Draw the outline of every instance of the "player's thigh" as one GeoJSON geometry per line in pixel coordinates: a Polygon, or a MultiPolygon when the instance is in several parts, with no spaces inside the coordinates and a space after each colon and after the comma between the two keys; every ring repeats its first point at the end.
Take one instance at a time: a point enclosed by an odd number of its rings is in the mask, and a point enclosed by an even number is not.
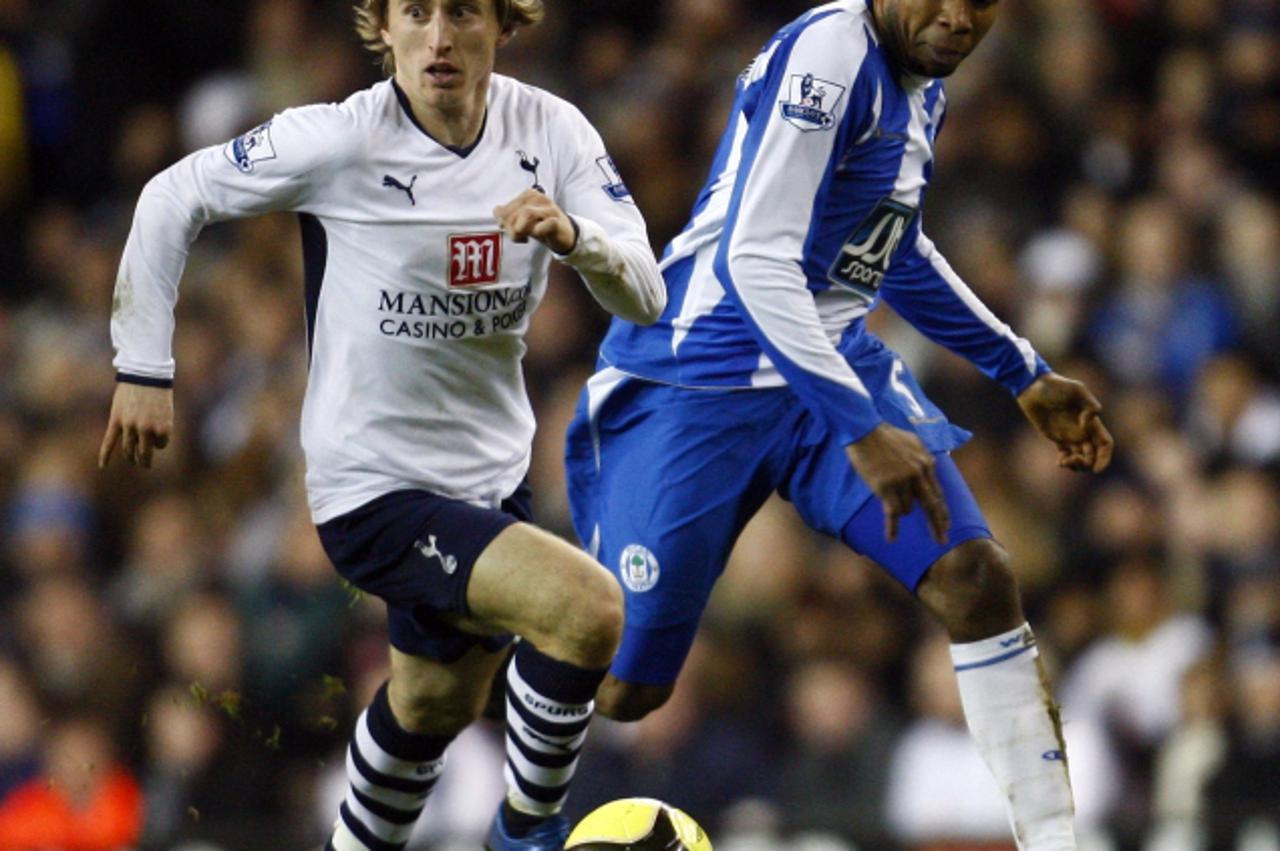
{"type": "Polygon", "coordinates": [[[925,395],[907,367],[889,349],[882,347],[861,355],[855,367],[885,421],[897,427],[914,431],[936,459],[936,472],[948,506],[951,520],[948,539],[940,545],[932,537],[924,511],[918,506],[900,522],[895,542],[885,538],[883,506],[851,466],[844,446],[816,422],[808,418],[797,432],[792,452],[792,465],[779,492],[793,502],[810,527],[844,541],[851,548],[874,561],[913,593],[938,559],[968,541],[991,538],[985,518],[948,452],[965,442],[968,433],[954,426],[925,395]]]}
{"type": "Polygon", "coordinates": [[[575,522],[582,539],[622,585],[626,600],[626,626],[611,677],[632,685],[662,686],[673,682],[689,650],[699,620],[739,532],[773,489],[770,458],[778,443],[777,432],[791,408],[782,392],[694,390],[637,382],[610,401],[583,405],[569,435],[570,479],[577,482],[575,522]]]}
{"type": "Polygon", "coordinates": [[[558,657],[582,655],[587,664],[606,664],[612,656],[622,625],[622,595],[614,578],[588,555],[557,536],[527,523],[516,523],[504,529],[476,559],[467,590],[468,624],[515,633],[558,657]]]}
{"type": "Polygon", "coordinates": [[[430,735],[448,735],[460,731],[479,716],[487,701],[492,679],[505,658],[506,648],[492,650],[478,645],[473,647],[460,658],[450,662],[409,654],[391,647],[391,673],[388,696],[394,713],[403,726],[415,733],[430,735]]]}
{"type": "Polygon", "coordinates": [[[505,529],[530,517],[528,487],[523,485],[497,508],[482,507],[422,490],[392,492],[317,528],[326,551],[341,575],[358,589],[381,598],[387,604],[389,641],[399,652],[448,664],[459,660],[476,646],[493,653],[510,643],[510,632],[474,621],[467,607],[467,593],[473,570],[481,555],[505,529]]]}
{"type": "Polygon", "coordinates": [[[938,452],[935,456],[935,471],[949,510],[950,524],[947,539],[940,543],[933,538],[925,511],[918,505],[900,521],[897,538],[891,542],[885,536],[885,516],[882,503],[874,497],[866,501],[840,531],[840,536],[848,546],[878,564],[910,591],[917,592],[923,579],[936,564],[969,542],[990,540],[992,536],[984,516],[967,484],[949,454],[938,452]]]}

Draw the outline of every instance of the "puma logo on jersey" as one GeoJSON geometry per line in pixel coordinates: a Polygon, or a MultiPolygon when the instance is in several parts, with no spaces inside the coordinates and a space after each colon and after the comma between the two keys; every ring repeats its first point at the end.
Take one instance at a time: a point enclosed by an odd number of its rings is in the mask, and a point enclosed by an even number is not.
{"type": "Polygon", "coordinates": [[[437,536],[429,535],[425,544],[420,540],[415,540],[414,547],[427,559],[435,558],[439,560],[443,570],[448,576],[456,572],[458,565],[456,556],[442,554],[437,546],[437,536]]]}
{"type": "Polygon", "coordinates": [[[408,197],[412,205],[416,206],[416,201],[413,192],[413,187],[416,182],[418,175],[415,173],[407,186],[399,181],[391,175],[384,176],[382,185],[386,188],[392,188],[397,189],[405,193],[408,197]]]}
{"type": "Polygon", "coordinates": [[[517,153],[520,160],[520,167],[531,174],[533,178],[532,188],[537,191],[545,194],[545,188],[539,183],[538,171],[540,164],[540,159],[535,157],[531,159],[524,151],[518,149],[517,153]]]}

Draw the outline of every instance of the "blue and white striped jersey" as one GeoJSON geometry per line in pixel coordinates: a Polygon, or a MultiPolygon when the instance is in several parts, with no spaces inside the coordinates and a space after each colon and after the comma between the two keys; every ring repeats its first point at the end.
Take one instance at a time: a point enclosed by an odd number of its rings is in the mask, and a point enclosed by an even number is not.
{"type": "Polygon", "coordinates": [[[897,74],[877,38],[868,0],[841,0],[816,7],[778,32],[739,80],[729,122],[687,227],[667,248],[661,265],[670,298],[660,322],[646,328],[615,319],[600,352],[604,363],[645,379],[691,387],[792,387],[810,409],[847,445],[882,422],[856,369],[859,356],[881,348],[863,322],[881,297],[928,337],[962,355],[1016,394],[1049,369],[1029,345],[989,311],[960,279],[922,231],[919,210],[933,170],[933,144],[947,107],[942,82],[897,74]]]}

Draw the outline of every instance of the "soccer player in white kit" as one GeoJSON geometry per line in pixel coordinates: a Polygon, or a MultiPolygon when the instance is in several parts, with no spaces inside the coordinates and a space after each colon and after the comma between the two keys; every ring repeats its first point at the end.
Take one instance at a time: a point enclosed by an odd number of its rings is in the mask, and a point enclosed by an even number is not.
{"type": "Polygon", "coordinates": [[[507,672],[507,797],[490,830],[489,849],[561,849],[568,830],[561,809],[593,709],[593,696],[615,652],[622,627],[621,591],[610,574],[579,550],[529,524],[527,475],[534,424],[520,369],[529,317],[544,294],[552,256],[578,270],[595,298],[612,313],[638,323],[653,322],[665,306],[665,293],[641,217],[594,129],[573,106],[493,71],[496,49],[543,15],[542,0],[365,0],[357,6],[357,30],[393,77],[334,104],[291,109],[227,144],[196,152],[155,177],[142,192],[117,282],[111,323],[118,383],[99,461],[104,467],[118,448],[130,463],[147,466],[173,430],[173,306],[189,246],[205,223],[288,209],[302,215],[310,372],[301,426],[309,503],[325,549],[344,578],[387,602],[392,675],[357,723],[346,758],[350,787],[327,847],[337,851],[402,849],[443,766],[446,745],[480,713],[513,634],[522,636],[507,672]]]}

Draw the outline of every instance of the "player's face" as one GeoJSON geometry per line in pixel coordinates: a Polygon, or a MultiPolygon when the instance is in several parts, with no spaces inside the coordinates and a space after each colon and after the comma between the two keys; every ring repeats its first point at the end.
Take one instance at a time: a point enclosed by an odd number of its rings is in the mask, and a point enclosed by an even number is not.
{"type": "Polygon", "coordinates": [[[396,64],[396,80],[415,102],[445,112],[456,112],[483,103],[498,47],[509,39],[498,18],[495,0],[390,0],[383,39],[392,50],[396,64]]]}
{"type": "Polygon", "coordinates": [[[876,0],[875,5],[878,27],[896,61],[911,73],[934,78],[948,77],[977,46],[996,21],[1000,0],[876,0]]]}

